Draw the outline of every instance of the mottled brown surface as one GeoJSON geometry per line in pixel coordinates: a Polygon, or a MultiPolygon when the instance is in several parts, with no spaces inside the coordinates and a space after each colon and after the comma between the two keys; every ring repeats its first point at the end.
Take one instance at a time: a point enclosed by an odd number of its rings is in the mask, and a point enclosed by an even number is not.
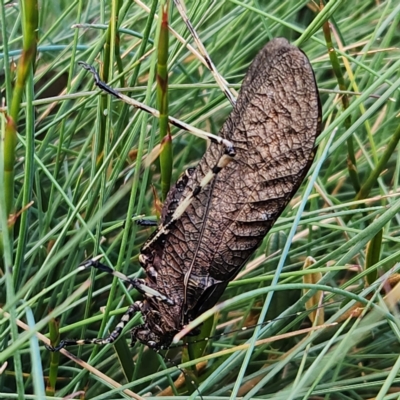
{"type": "MultiPolygon", "coordinates": [[[[260,52],[251,65],[245,78],[235,107],[220,131],[221,136],[233,142],[236,150],[235,158],[197,197],[171,228],[169,233],[153,243],[147,251],[148,262],[157,272],[156,282],[151,282],[159,291],[175,301],[176,305],[172,307],[149,299],[150,313],[145,317],[148,328],[154,332],[162,332],[166,342],[185,324],[215,304],[229,281],[233,279],[258,246],[300,185],[312,162],[314,143],[320,131],[320,110],[318,93],[312,69],[306,56],[298,49],[288,43],[286,39],[278,38],[268,43],[260,52]],[[190,280],[185,291],[185,274],[190,280]],[[157,312],[161,313],[153,320],[157,312]]],[[[221,146],[212,143],[188,181],[185,189],[177,196],[182,200],[197,186],[203,177],[217,162],[224,150],[221,146]]]]}

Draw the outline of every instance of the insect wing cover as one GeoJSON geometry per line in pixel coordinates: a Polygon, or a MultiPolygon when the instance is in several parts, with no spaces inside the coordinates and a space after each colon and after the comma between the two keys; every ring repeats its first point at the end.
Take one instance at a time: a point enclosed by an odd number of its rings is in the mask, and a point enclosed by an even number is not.
{"type": "MultiPolygon", "coordinates": [[[[162,337],[161,341],[167,344],[176,332],[203,312],[215,305],[229,282],[236,276],[249,257],[254,252],[295,193],[303,180],[313,161],[315,141],[320,132],[321,110],[317,86],[312,68],[305,54],[282,37],[269,42],[258,54],[250,66],[243,83],[236,105],[220,131],[220,136],[232,142],[236,151],[233,161],[220,171],[211,182],[200,191],[189,206],[171,226],[167,233],[148,245],[146,251],[147,263],[146,270],[151,267],[156,272],[152,281],[157,289],[175,302],[173,306],[153,301],[149,307],[150,311],[144,315],[146,332],[150,331],[162,337]]],[[[178,196],[172,196],[172,201],[181,202],[197,188],[204,177],[218,162],[224,154],[224,147],[212,142],[199,164],[185,179],[185,185],[180,184],[178,196]]],[[[136,330],[133,335],[143,336],[136,330]]],[[[170,202],[164,207],[172,207],[170,202]]]]}

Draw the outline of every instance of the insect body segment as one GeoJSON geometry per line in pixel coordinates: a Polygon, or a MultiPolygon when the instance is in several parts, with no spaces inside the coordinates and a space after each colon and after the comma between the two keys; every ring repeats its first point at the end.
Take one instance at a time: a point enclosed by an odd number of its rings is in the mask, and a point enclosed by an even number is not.
{"type": "MultiPolygon", "coordinates": [[[[298,188],[312,163],[315,139],[320,132],[320,105],[313,72],[306,55],[282,38],[269,42],[253,61],[245,78],[236,105],[220,131],[220,136],[232,142],[236,153],[235,157],[210,180],[195,197],[191,198],[192,194],[223,156],[225,150],[213,142],[188,181],[180,203],[168,226],[168,232],[164,233],[162,224],[159,230],[144,246],[144,251],[157,255],[148,261],[157,271],[157,288],[177,302],[174,308],[161,303],[154,305],[162,316],[163,335],[159,337],[162,343],[186,324],[217,303],[230,280],[234,278],[268,232],[298,188]],[[189,197],[191,201],[186,207],[182,206],[189,197]]],[[[146,319],[145,324],[152,325],[151,319],[146,319]]]]}
{"type": "Polygon", "coordinates": [[[81,265],[81,268],[84,269],[91,267],[95,268],[99,270],[110,274],[122,280],[127,282],[134,288],[144,295],[148,297],[157,297],[161,301],[171,306],[175,304],[173,301],[146,284],[146,281],[142,279],[136,279],[130,278],[123,274],[117,271],[113,270],[109,267],[99,262],[95,259],[93,259],[81,265]]]}
{"type": "MultiPolygon", "coordinates": [[[[176,333],[196,317],[216,304],[227,286],[254,252],[295,193],[303,180],[313,160],[315,139],[320,132],[321,112],[317,88],[312,68],[305,54],[285,39],[279,38],[271,41],[259,52],[246,74],[236,105],[220,130],[219,140],[213,140],[197,167],[186,172],[170,191],[163,207],[160,226],[142,247],[139,260],[147,275],[144,281],[122,277],[144,294],[143,302],[132,305],[117,328],[119,332],[133,314],[139,310],[142,314],[144,323],[131,331],[132,338],[157,349],[168,347],[176,333]]],[[[97,76],[96,84],[101,88],[125,101],[120,94],[101,82],[97,76]]],[[[91,265],[119,276],[107,267],[91,265]]]]}

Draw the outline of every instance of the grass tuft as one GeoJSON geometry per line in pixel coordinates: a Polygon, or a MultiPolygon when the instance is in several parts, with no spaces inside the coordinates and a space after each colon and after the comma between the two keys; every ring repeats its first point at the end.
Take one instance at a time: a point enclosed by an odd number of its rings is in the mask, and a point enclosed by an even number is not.
{"type": "MultiPolygon", "coordinates": [[[[199,319],[213,336],[206,346],[193,343],[184,353],[182,367],[194,375],[204,399],[246,398],[301,399],[398,399],[400,362],[399,317],[396,306],[399,299],[400,224],[399,157],[400,54],[399,47],[400,4],[391,0],[368,0],[316,2],[285,0],[195,0],[177,1],[135,0],[39,2],[0,3],[0,109],[0,399],[60,398],[77,393],[91,399],[154,398],[161,390],[176,399],[199,396],[175,366],[167,365],[157,354],[137,344],[131,350],[125,337],[114,346],[69,348],[70,353],[52,354],[42,346],[46,339],[100,337],[113,329],[123,312],[140,296],[106,274],[76,270],[82,260],[101,253],[108,264],[131,276],[141,276],[138,251],[152,230],[135,226],[135,221],[143,216],[157,218],[159,198],[165,197],[167,182],[158,158],[148,167],[144,165],[144,156],[157,153],[168,142],[173,147],[161,162],[174,182],[188,166],[195,166],[207,147],[203,140],[161,122],[167,142],[160,136],[159,121],[98,92],[89,74],[76,64],[83,60],[100,70],[102,78],[115,87],[125,87],[130,96],[156,109],[159,102],[162,116],[172,116],[199,129],[216,134],[231,109],[231,104],[249,63],[269,38],[283,36],[298,44],[311,60],[321,93],[323,128],[311,173],[253,258],[227,289],[219,304],[199,319]],[[186,15],[198,37],[192,36],[182,15],[186,15]],[[163,61],[157,76],[157,52],[163,61]],[[158,11],[164,10],[164,19],[158,20],[158,11]],[[157,87],[157,77],[167,85],[157,87]],[[259,325],[259,318],[273,321],[259,325]],[[325,310],[313,319],[320,306],[325,310]],[[240,329],[254,324],[256,329],[240,329]],[[176,380],[177,388],[168,388],[176,380]]],[[[180,348],[170,350],[167,357],[179,364],[183,358],[180,348]]],[[[139,324],[139,315],[129,326],[139,324]]]]}

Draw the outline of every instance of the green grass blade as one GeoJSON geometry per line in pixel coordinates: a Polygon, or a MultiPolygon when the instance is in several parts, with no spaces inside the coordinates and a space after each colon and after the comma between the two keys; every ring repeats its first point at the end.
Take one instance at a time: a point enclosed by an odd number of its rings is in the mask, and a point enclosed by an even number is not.
{"type": "Polygon", "coordinates": [[[169,41],[169,0],[164,0],[160,2],[160,14],[158,33],[159,31],[158,50],[157,73],[157,108],[160,114],[159,121],[160,153],[161,183],[162,200],[164,201],[171,185],[172,165],[172,139],[168,119],[168,67],[169,41]]]}

